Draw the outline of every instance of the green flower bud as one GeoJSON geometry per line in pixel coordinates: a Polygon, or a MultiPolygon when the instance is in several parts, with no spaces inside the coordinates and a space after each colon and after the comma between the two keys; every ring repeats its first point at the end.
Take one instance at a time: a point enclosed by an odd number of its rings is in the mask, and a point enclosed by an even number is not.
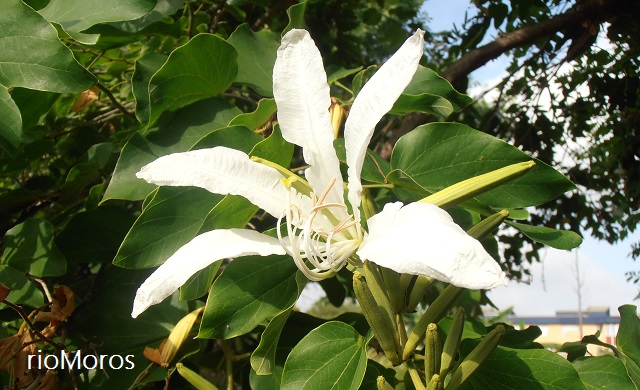
{"type": "Polygon", "coordinates": [[[400,347],[396,325],[393,316],[389,314],[388,301],[386,302],[387,308],[383,308],[384,304],[379,303],[369,287],[365,278],[360,272],[356,271],[353,275],[353,285],[355,294],[366,320],[371,328],[385,355],[395,366],[402,362],[399,356],[400,347]]]}
{"type": "Polygon", "coordinates": [[[469,229],[467,232],[469,235],[477,239],[482,239],[489,235],[493,231],[509,216],[509,211],[504,209],[484,219],[469,229]]]}
{"type": "Polygon", "coordinates": [[[431,278],[426,276],[420,275],[416,279],[412,288],[411,288],[407,302],[406,309],[407,312],[413,312],[422,299],[426,293],[431,287],[435,280],[431,278]]]}
{"type": "Polygon", "coordinates": [[[218,390],[217,387],[212,384],[195,372],[185,367],[181,362],[176,365],[177,372],[186,380],[198,390],[218,390]]]}
{"type": "Polygon", "coordinates": [[[450,329],[444,344],[441,356],[441,361],[440,376],[444,378],[452,367],[454,358],[455,358],[461,339],[464,326],[464,309],[459,306],[453,318],[450,329]]]}
{"type": "Polygon", "coordinates": [[[503,325],[499,325],[484,337],[481,341],[460,364],[453,373],[447,386],[447,390],[456,390],[487,360],[498,346],[505,332],[505,329],[503,325]]]}
{"type": "Polygon", "coordinates": [[[160,360],[162,366],[167,367],[175,357],[179,349],[187,338],[193,326],[199,319],[205,307],[203,307],[188,314],[179,321],[171,332],[162,350],[160,360]]]}
{"type": "Polygon", "coordinates": [[[514,164],[459,182],[444,189],[421,200],[421,202],[431,203],[443,208],[451,207],[492,189],[521,176],[535,165],[535,161],[529,161],[514,164]]]}
{"type": "Polygon", "coordinates": [[[425,342],[425,377],[428,384],[432,377],[440,372],[441,360],[440,362],[442,350],[439,338],[437,325],[434,323],[430,323],[427,328],[425,342]]]}
{"type": "Polygon", "coordinates": [[[393,390],[393,388],[386,380],[383,376],[378,376],[377,379],[376,384],[377,382],[377,390],[393,390]]]}

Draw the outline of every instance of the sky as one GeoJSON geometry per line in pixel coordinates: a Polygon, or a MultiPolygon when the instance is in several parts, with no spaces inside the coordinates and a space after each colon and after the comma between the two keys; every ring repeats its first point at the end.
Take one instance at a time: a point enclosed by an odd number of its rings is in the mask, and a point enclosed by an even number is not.
{"type": "MultiPolygon", "coordinates": [[[[518,316],[533,315],[552,315],[558,310],[577,310],[578,304],[575,267],[576,251],[561,251],[550,248],[541,253],[542,263],[534,264],[531,268],[532,275],[530,285],[513,282],[507,287],[496,288],[488,295],[501,310],[511,307],[518,316]]],[[[640,241],[640,234],[637,232],[628,239],[613,245],[586,236],[583,243],[577,250],[578,263],[583,286],[582,291],[583,308],[590,306],[605,306],[610,307],[612,314],[617,313],[617,306],[630,303],[639,306],[640,302],[634,299],[638,294],[640,287],[626,281],[625,271],[640,270],[640,262],[634,262],[628,255],[631,250],[631,244],[640,241]]],[[[476,10],[468,0],[427,0],[424,6],[431,20],[428,24],[429,29],[434,32],[450,29],[453,24],[461,26],[467,11],[471,16],[476,10]]],[[[492,85],[504,74],[508,62],[504,56],[471,73],[472,85],[478,85],[477,90],[483,90],[485,85],[492,85]]],[[[495,32],[489,35],[495,38],[495,32]]]]}

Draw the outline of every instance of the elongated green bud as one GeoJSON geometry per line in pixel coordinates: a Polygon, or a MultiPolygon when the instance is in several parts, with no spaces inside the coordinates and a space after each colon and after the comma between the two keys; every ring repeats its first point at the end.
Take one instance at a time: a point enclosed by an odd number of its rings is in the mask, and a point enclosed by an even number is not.
{"type": "Polygon", "coordinates": [[[470,228],[467,232],[469,235],[477,239],[483,239],[496,229],[509,215],[509,211],[504,209],[489,216],[470,228]]]}
{"type": "Polygon", "coordinates": [[[377,382],[377,390],[393,390],[393,388],[386,380],[383,376],[378,376],[377,379],[376,384],[377,382]]]}
{"type": "Polygon", "coordinates": [[[179,374],[192,385],[199,390],[218,390],[217,387],[212,384],[195,372],[186,367],[181,363],[176,364],[176,368],[179,374]]]}
{"type": "Polygon", "coordinates": [[[372,197],[368,188],[363,188],[362,193],[362,202],[361,202],[363,209],[365,217],[367,220],[376,214],[377,214],[378,210],[376,203],[372,197]]]}
{"type": "Polygon", "coordinates": [[[442,389],[443,384],[441,375],[435,374],[429,381],[426,390],[438,390],[442,389]]]}
{"type": "Polygon", "coordinates": [[[406,312],[413,312],[422,299],[426,293],[431,287],[436,280],[426,276],[420,275],[416,279],[414,284],[410,291],[406,306],[406,312]]]}
{"type": "Polygon", "coordinates": [[[453,285],[449,285],[427,309],[418,321],[408,338],[408,340],[403,351],[403,360],[407,360],[413,352],[424,338],[426,334],[427,326],[431,323],[438,323],[450,309],[464,290],[464,288],[457,287],[453,285]]]}
{"type": "Polygon", "coordinates": [[[492,189],[521,176],[535,165],[535,161],[529,161],[514,164],[460,182],[446,188],[421,200],[421,202],[431,203],[443,208],[451,207],[492,189]]]}
{"type": "Polygon", "coordinates": [[[447,386],[447,390],[456,390],[488,359],[498,346],[505,332],[505,329],[503,325],[498,325],[481,340],[481,341],[461,363],[453,373],[447,386]]]}
{"type": "Polygon", "coordinates": [[[404,290],[401,289],[400,274],[395,271],[382,267],[379,268],[379,269],[387,291],[393,312],[394,314],[398,314],[401,310],[404,302],[404,290]]]}
{"type": "Polygon", "coordinates": [[[200,317],[205,308],[203,307],[188,314],[179,321],[171,332],[162,350],[160,360],[162,367],[167,367],[175,357],[179,349],[186,339],[187,339],[188,335],[196,322],[200,317]]]}
{"type": "Polygon", "coordinates": [[[396,323],[393,317],[389,314],[388,309],[383,308],[381,304],[377,301],[369,287],[365,278],[360,272],[355,271],[353,275],[353,285],[355,294],[363,313],[367,321],[387,358],[396,366],[402,362],[399,355],[400,347],[397,332],[395,328],[396,323]]]}
{"type": "Polygon", "coordinates": [[[441,362],[440,362],[442,350],[436,323],[430,323],[427,328],[425,343],[425,374],[426,382],[428,383],[434,375],[439,374],[440,370],[441,362]]]}
{"type": "Polygon", "coordinates": [[[380,267],[373,263],[367,260],[365,260],[363,268],[363,273],[368,286],[376,301],[388,314],[389,318],[395,318],[396,313],[393,309],[389,295],[389,290],[386,285],[381,272],[382,267],[380,267]]]}
{"type": "Polygon", "coordinates": [[[464,309],[459,306],[453,318],[450,329],[444,344],[441,356],[440,376],[444,378],[452,367],[461,339],[464,327],[464,309]]]}

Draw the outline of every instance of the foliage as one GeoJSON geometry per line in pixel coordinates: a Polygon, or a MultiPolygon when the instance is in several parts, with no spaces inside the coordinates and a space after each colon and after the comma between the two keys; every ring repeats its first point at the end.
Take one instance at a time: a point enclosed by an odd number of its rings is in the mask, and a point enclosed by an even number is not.
{"type": "MultiPolygon", "coordinates": [[[[419,23],[418,1],[280,1],[258,0],[202,1],[153,0],[115,1],[8,0],[0,17],[0,171],[0,229],[3,235],[0,268],[0,357],[2,384],[10,388],[55,386],[100,389],[165,386],[182,389],[187,383],[232,388],[372,388],[374,382],[408,387],[429,379],[414,365],[426,359],[422,344],[393,369],[384,352],[381,333],[373,334],[365,315],[348,311],[330,321],[293,310],[306,281],[288,256],[251,257],[216,262],[192,277],[177,294],[134,319],[129,316],[135,291],[155,268],[196,235],[215,229],[243,227],[264,231],[276,222],[241,196],[217,196],[198,188],[157,188],[134,176],[143,165],[167,154],[222,145],[290,168],[303,165],[302,153],[284,140],[276,124],[271,77],[281,33],[291,28],[307,27],[323,52],[333,94],[345,108],[376,68],[366,66],[384,61],[419,23]],[[40,350],[47,355],[79,350],[84,354],[132,356],[133,369],[25,370],[26,356],[40,350]]],[[[463,181],[530,158],[517,147],[457,122],[439,122],[418,127],[395,143],[390,162],[369,149],[362,173],[377,208],[393,200],[416,201],[463,181]]],[[[609,373],[608,386],[640,384],[636,308],[624,306],[615,360],[588,357],[569,362],[530,343],[509,345],[514,328],[471,326],[471,315],[460,337],[451,336],[453,361],[441,378],[466,375],[465,363],[484,363],[462,387],[478,388],[493,380],[506,386],[522,377],[534,388],[552,388],[560,375],[563,388],[585,388],[601,370],[609,373]]],[[[564,227],[578,230],[585,213],[569,218],[565,227],[552,218],[528,217],[527,207],[562,205],[579,195],[562,195],[574,185],[549,165],[553,159],[531,146],[537,167],[514,180],[488,188],[448,209],[458,223],[471,232],[488,224],[499,210],[510,209],[506,223],[535,242],[565,249],[578,246],[582,238],[564,227]]],[[[427,112],[439,120],[470,117],[467,98],[429,68],[423,66],[373,137],[385,141],[385,129],[409,111],[427,112]]],[[[402,323],[420,300],[428,307],[423,317],[438,323],[444,337],[456,322],[446,314],[456,306],[475,308],[488,302],[483,293],[456,295],[444,307],[436,300],[450,291],[439,281],[424,286],[419,278],[403,276],[396,295],[393,321],[402,323]]],[[[627,96],[600,104],[588,98],[583,122],[616,108],[595,130],[603,136],[638,105],[627,96]]],[[[336,307],[355,295],[351,269],[321,284],[336,307]]],[[[545,12],[532,6],[515,15],[494,4],[487,20],[505,19],[510,27],[539,21],[545,12]]],[[[621,74],[630,70],[623,50],[616,56],[581,65],[605,79],[610,69],[621,74]]],[[[605,173],[606,153],[618,153],[630,145],[626,140],[606,149],[604,143],[594,144],[595,158],[605,173]]],[[[479,237],[497,259],[497,237],[487,231],[479,237]]],[[[609,178],[586,184],[574,170],[576,182],[605,192],[609,178]]],[[[417,339],[425,337],[423,321],[406,320],[417,339]]],[[[508,256],[501,268],[517,276],[519,263],[508,256]]],[[[491,112],[504,114],[501,125],[518,110],[498,105],[491,112]]],[[[624,212],[631,214],[637,197],[629,192],[624,212]]],[[[334,143],[340,159],[344,163],[344,144],[340,138],[334,143]]],[[[499,126],[488,132],[514,141],[499,126]]],[[[478,39],[468,36],[459,50],[465,50],[478,39]]],[[[487,131],[479,115],[468,121],[487,131]]],[[[609,90],[592,79],[593,92],[609,90]]],[[[407,335],[400,330],[396,341],[406,344],[407,335]]],[[[611,35],[622,36],[631,30],[613,30],[611,35]]]]}

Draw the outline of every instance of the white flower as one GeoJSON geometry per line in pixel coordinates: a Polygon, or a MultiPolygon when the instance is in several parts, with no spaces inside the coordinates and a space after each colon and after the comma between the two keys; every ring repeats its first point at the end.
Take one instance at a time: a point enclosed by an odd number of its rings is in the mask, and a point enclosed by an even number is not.
{"type": "Polygon", "coordinates": [[[368,220],[368,232],[363,232],[359,208],[362,197],[360,176],[366,151],[376,125],[389,110],[413,77],[423,52],[423,31],[416,32],[375,74],[355,99],[345,126],[345,141],[348,170],[348,207],[344,197],[344,186],[333,144],[333,131],[329,115],[330,97],[321,55],[306,30],[293,29],[283,37],[274,69],[274,95],[278,109],[278,119],[283,137],[288,141],[302,147],[304,159],[310,166],[305,173],[306,182],[291,183],[275,168],[253,161],[243,152],[223,147],[178,153],[162,157],[141,169],[137,176],[151,183],[167,186],[197,186],[218,194],[241,195],[278,219],[278,239],[254,231],[241,229],[215,230],[201,234],[182,247],[151,275],[137,291],[132,316],[136,317],[150,306],[159,303],[175,291],[195,273],[217,260],[249,255],[289,254],[303,273],[312,280],[319,280],[333,275],[351,260],[355,265],[367,260],[401,273],[424,275],[462,287],[474,289],[486,289],[507,283],[505,274],[478,241],[466,234],[445,211],[431,204],[415,203],[404,206],[399,202],[387,204],[381,212],[368,220]]]}

